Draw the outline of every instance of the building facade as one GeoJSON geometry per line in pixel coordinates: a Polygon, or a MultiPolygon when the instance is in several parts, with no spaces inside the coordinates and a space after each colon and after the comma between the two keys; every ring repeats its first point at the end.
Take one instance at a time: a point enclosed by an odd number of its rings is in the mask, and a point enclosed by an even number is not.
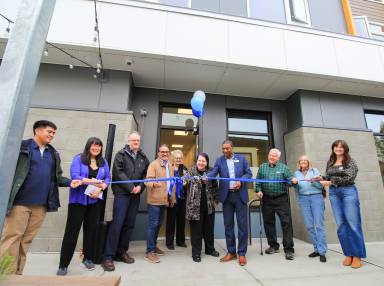
{"type": "MultiPolygon", "coordinates": [[[[283,151],[282,159],[294,171],[300,154],[308,154],[315,166],[324,171],[332,142],[337,139],[344,139],[350,144],[352,156],[356,159],[360,169],[357,181],[360,195],[363,226],[367,241],[384,241],[383,178],[384,168],[384,43],[380,30],[384,7],[383,1],[295,0],[161,0],[154,1],[105,0],[97,2],[101,49],[105,76],[101,79],[93,79],[94,71],[48,45],[40,69],[25,131],[26,138],[32,134],[31,125],[36,119],[45,118],[54,121],[59,127],[54,143],[62,156],[63,168],[67,174],[72,157],[81,151],[88,136],[100,136],[105,142],[109,124],[116,124],[117,132],[114,147],[114,153],[124,146],[129,130],[139,130],[142,134],[142,146],[150,160],[155,159],[157,144],[164,143],[183,151],[187,165],[191,165],[198,151],[209,153],[212,162],[221,154],[220,145],[225,138],[230,138],[235,144],[235,151],[247,157],[256,177],[257,167],[266,160],[269,148],[276,147],[283,151]],[[191,115],[190,100],[195,90],[203,90],[207,94],[204,117],[199,121],[191,115]]],[[[94,2],[85,0],[57,0],[47,40],[72,54],[96,66],[98,59],[97,45],[94,41],[94,2]]],[[[61,189],[62,207],[58,213],[49,215],[33,246],[33,250],[54,251],[59,249],[65,224],[68,189],[61,189]]],[[[307,239],[305,228],[294,195],[291,191],[291,206],[294,219],[294,232],[296,238],[307,239]]],[[[145,239],[146,219],[145,199],[142,198],[135,234],[137,239],[145,239]]],[[[328,200],[326,207],[326,224],[329,241],[336,242],[336,228],[328,200]]],[[[19,1],[1,1],[0,12],[15,20],[19,1]]],[[[0,49],[4,50],[8,34],[6,30],[7,22],[0,22],[0,49]]],[[[215,233],[217,237],[224,237],[220,208],[216,217],[215,233]]],[[[253,235],[258,233],[258,222],[252,220],[253,235]]],[[[107,218],[111,217],[111,194],[107,206],[107,218]]],[[[249,192],[253,196],[251,185],[249,192]]]]}

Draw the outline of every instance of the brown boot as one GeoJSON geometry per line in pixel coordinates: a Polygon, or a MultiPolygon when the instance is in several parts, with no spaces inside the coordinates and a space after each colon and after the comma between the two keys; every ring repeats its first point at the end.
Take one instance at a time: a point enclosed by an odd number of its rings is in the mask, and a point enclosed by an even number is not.
{"type": "Polygon", "coordinates": [[[350,266],[352,263],[352,257],[350,256],[346,256],[344,260],[343,261],[343,265],[346,266],[350,266]]]}
{"type": "Polygon", "coordinates": [[[157,253],[151,252],[150,252],[146,254],[145,259],[150,262],[153,263],[159,263],[160,261],[160,260],[156,254],[157,253]]]}
{"type": "Polygon", "coordinates": [[[237,258],[237,254],[235,253],[227,253],[225,256],[220,259],[220,262],[227,262],[232,260],[236,260],[237,258]]]}
{"type": "Polygon", "coordinates": [[[352,268],[356,269],[361,267],[362,266],[361,262],[361,258],[355,257],[353,257],[351,265],[352,268]]]}

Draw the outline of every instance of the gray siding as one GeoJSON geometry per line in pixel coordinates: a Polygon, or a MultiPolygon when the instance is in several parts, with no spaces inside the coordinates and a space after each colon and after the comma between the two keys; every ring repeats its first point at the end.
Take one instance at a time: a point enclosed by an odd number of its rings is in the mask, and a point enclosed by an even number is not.
{"type": "Polygon", "coordinates": [[[311,91],[304,91],[302,90],[291,96],[287,101],[287,111],[289,115],[295,112],[301,112],[302,116],[301,123],[299,117],[288,116],[288,122],[289,130],[291,131],[301,126],[332,128],[351,130],[366,130],[366,125],[365,121],[364,110],[375,110],[379,111],[384,110],[384,104],[382,100],[351,95],[336,94],[330,93],[311,91]]]}
{"type": "Polygon", "coordinates": [[[372,21],[384,23],[384,5],[380,3],[376,3],[371,1],[363,0],[349,0],[353,16],[367,16],[370,21],[372,21]]]}
{"type": "Polygon", "coordinates": [[[108,75],[107,80],[101,85],[97,80],[93,78],[93,71],[88,68],[75,67],[72,71],[67,66],[42,64],[40,69],[31,103],[34,106],[45,106],[63,108],[71,108],[87,110],[87,109],[98,110],[106,110],[116,112],[124,112],[128,111],[128,107],[130,91],[132,84],[132,77],[130,72],[111,71],[107,71],[108,75]]]}

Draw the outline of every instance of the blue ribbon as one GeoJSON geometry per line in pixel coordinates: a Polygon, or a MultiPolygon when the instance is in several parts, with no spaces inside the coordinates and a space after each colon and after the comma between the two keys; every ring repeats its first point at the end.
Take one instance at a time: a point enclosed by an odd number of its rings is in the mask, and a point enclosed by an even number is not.
{"type": "MultiPolygon", "coordinates": [[[[189,180],[191,177],[186,176],[184,177],[174,177],[166,178],[144,179],[131,180],[119,181],[110,181],[109,184],[135,183],[157,182],[170,181],[171,185],[170,189],[172,189],[175,184],[176,184],[176,188],[181,187],[182,189],[183,179],[189,180]]],[[[288,183],[291,181],[289,180],[272,180],[266,179],[244,178],[235,178],[213,177],[206,177],[207,180],[211,180],[232,181],[248,182],[263,183],[288,183]]],[[[202,176],[196,176],[193,178],[201,179],[205,178],[202,176]]],[[[306,181],[304,180],[298,180],[301,181],[306,181]]]]}

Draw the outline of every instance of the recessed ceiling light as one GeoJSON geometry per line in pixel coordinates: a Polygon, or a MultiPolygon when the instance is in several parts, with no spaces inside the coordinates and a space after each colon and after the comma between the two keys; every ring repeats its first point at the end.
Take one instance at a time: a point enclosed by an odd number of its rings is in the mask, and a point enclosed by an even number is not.
{"type": "Polygon", "coordinates": [[[183,145],[179,144],[172,144],[172,148],[183,148],[183,145]]]}
{"type": "Polygon", "coordinates": [[[178,114],[181,114],[192,115],[192,110],[190,109],[182,108],[178,108],[177,111],[178,114]]]}
{"type": "Polygon", "coordinates": [[[174,133],[175,136],[187,136],[188,134],[188,132],[175,130],[174,133]]]}

